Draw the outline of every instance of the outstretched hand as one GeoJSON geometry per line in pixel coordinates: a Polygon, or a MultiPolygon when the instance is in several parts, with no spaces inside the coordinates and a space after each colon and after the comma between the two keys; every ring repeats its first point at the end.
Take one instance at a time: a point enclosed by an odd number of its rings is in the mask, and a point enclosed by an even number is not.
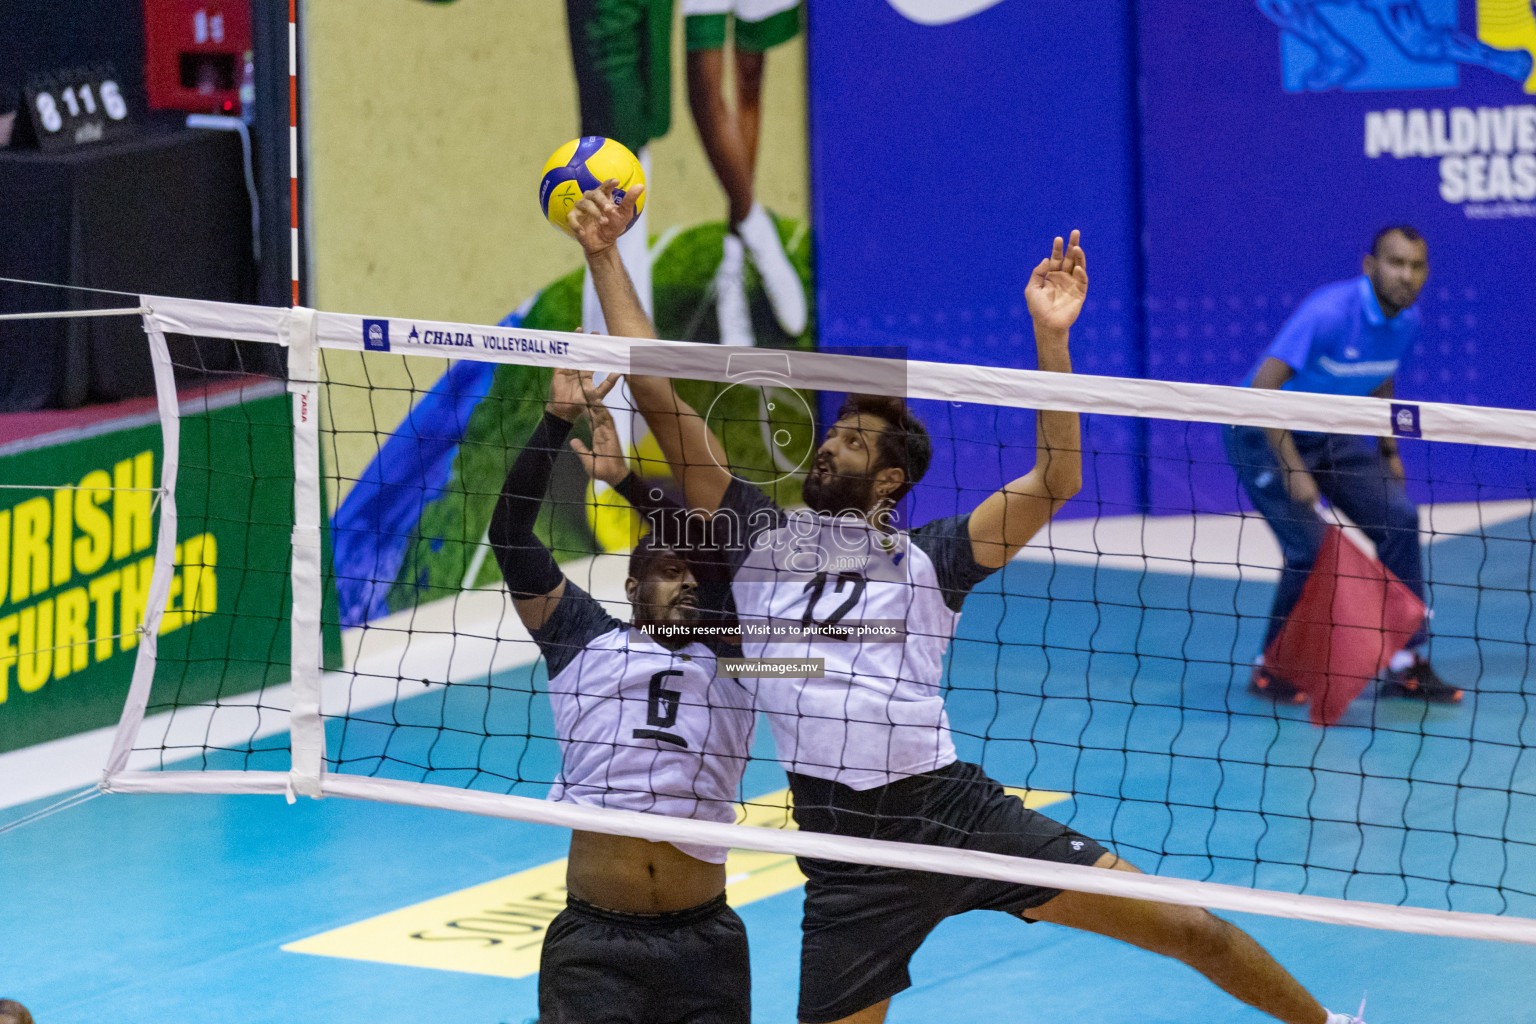
{"type": "Polygon", "coordinates": [[[571,438],[568,443],[579,459],[589,477],[612,486],[617,486],[631,472],[620,443],[616,425],[611,413],[603,402],[599,401],[588,406],[593,438],[590,449],[578,438],[571,438]]]}
{"type": "Polygon", "coordinates": [[[569,422],[574,422],[594,408],[603,408],[603,399],[617,384],[621,377],[611,373],[601,384],[593,385],[593,372],[564,368],[555,368],[551,382],[550,397],[546,405],[547,412],[569,422]]]}
{"type": "Polygon", "coordinates": [[[1036,266],[1026,287],[1026,299],[1030,314],[1037,327],[1052,331],[1064,331],[1071,327],[1080,313],[1088,288],[1085,253],[1080,245],[1080,232],[1074,229],[1064,246],[1062,237],[1055,238],[1051,255],[1036,266]]]}
{"type": "Polygon", "coordinates": [[[607,179],[598,188],[586,191],[567,216],[568,225],[588,256],[593,256],[613,246],[634,220],[636,205],[645,188],[643,183],[625,191],[621,200],[615,202],[614,193],[619,187],[618,179],[607,179]]]}

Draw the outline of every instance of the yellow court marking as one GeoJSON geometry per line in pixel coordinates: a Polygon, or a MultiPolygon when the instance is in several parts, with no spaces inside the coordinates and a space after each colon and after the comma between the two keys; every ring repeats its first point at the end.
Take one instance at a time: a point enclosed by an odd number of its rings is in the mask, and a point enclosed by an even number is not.
{"type": "MultiPolygon", "coordinates": [[[[512,978],[536,974],[545,930],[566,905],[566,859],[561,859],[284,945],[285,951],[512,978]]],[[[791,890],[805,881],[792,856],[732,849],[726,863],[727,899],[736,908],[791,890]]],[[[757,827],[793,829],[787,789],[763,795],[738,809],[738,823],[757,827]]],[[[1070,794],[1007,788],[1031,809],[1067,800],[1070,794]]]]}

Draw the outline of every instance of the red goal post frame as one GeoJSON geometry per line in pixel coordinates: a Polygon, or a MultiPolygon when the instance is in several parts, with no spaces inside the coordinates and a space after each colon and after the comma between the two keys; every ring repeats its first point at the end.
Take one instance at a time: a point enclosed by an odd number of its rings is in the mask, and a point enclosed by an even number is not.
{"type": "MultiPolygon", "coordinates": [[[[153,646],[140,647],[139,658],[151,664],[136,677],[101,788],[119,793],[275,794],[348,797],[447,809],[568,828],[908,868],[1242,912],[1419,933],[1536,944],[1536,919],[1398,906],[1098,869],[977,852],[620,811],[325,771],[321,660],[320,467],[318,438],[319,350],[366,351],[627,373],[637,366],[679,378],[733,382],[744,354],[714,345],[344,314],[144,296],[145,322],[157,355],[157,386],[173,387],[162,339],[168,333],[273,343],[286,346],[294,411],[295,491],[291,769],[287,772],[127,771],[153,667],[153,646]]],[[[853,379],[868,391],[910,398],[972,401],[1012,407],[1372,435],[1390,434],[1404,404],[1387,400],[1073,374],[1071,388],[1063,391],[1061,375],[1027,370],[902,361],[826,353],[773,352],[779,366],[790,355],[786,387],[841,391],[853,379]]],[[[1417,435],[1427,440],[1536,449],[1536,411],[1421,403],[1415,406],[1417,435]]]]}

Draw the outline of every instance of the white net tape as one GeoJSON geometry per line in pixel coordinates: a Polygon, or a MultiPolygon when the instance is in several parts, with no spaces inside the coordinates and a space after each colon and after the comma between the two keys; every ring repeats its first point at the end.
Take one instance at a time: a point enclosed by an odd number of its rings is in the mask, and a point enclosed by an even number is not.
{"type": "MultiPolygon", "coordinates": [[[[288,705],[292,724],[266,715],[260,734],[292,728],[292,771],[139,771],[129,760],[141,727],[148,681],[137,676],[104,785],[112,792],[273,793],[341,796],[440,808],[662,841],[697,843],[861,862],[1319,921],[1434,934],[1536,943],[1536,920],[1272,891],[1165,876],[1137,875],[984,853],[754,827],[550,802],[515,795],[324,771],[324,715],[344,707],[348,712],[393,699],[401,679],[414,675],[434,686],[487,673],[493,666],[463,662],[430,673],[394,666],[378,671],[373,695],[359,696],[369,686],[370,670],[354,663],[350,676],[320,674],[320,464],[315,434],[320,378],[315,352],[328,349],[626,373],[639,353],[663,349],[676,378],[730,382],[769,370],[781,386],[836,391],[857,380],[862,391],[1000,406],[1369,435],[1390,435],[1402,414],[1402,402],[1080,375],[1064,388],[1062,376],[1023,370],[879,360],[827,353],[796,353],[792,361],[768,352],[739,353],[712,346],[536,330],[367,317],[144,296],[150,338],[163,333],[291,346],[289,389],[294,401],[297,520],[294,524],[293,683],[267,692],[264,707],[288,705]],[[881,384],[883,370],[902,384],[881,384]]],[[[1427,441],[1536,449],[1536,412],[1420,403],[1411,405],[1414,431],[1427,441]]],[[[163,415],[174,418],[175,403],[163,343],[154,348],[163,415]]],[[[163,524],[155,571],[169,565],[168,541],[163,524]]],[[[174,481],[175,463],[168,445],[165,471],[174,481]]],[[[153,658],[153,645],[145,645],[139,657],[153,658]]]]}

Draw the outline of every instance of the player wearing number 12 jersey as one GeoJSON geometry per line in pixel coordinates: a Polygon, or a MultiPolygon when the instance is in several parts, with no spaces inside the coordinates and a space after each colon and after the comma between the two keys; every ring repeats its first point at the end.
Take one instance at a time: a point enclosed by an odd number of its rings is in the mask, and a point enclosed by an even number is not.
{"type": "MultiPolygon", "coordinates": [[[[719,439],[663,376],[631,376],[630,389],[692,505],[737,532],[732,590],[746,639],[753,624],[832,630],[896,617],[906,633],[904,644],[881,637],[812,637],[772,651],[823,659],[824,677],[757,680],[756,699],[773,727],[779,758],[789,772],[796,820],[803,830],[939,845],[1136,871],[1092,840],[1023,806],[981,770],[956,758],[941,694],[944,655],[969,588],[1008,561],[1080,487],[1080,441],[1077,415],[1046,410],[1038,416],[1036,467],[982,501],[970,514],[904,532],[894,528],[892,509],[925,470],[929,443],[923,427],[897,399],[856,399],[845,406],[818,451],[802,489],[808,512],[780,510],[751,485],[730,475],[719,439]]],[[[807,883],[803,923],[800,1020],[809,1024],[879,1024],[892,996],[909,985],[907,963],[928,933],[948,916],[981,908],[1091,930],[1178,958],[1236,997],[1290,1024],[1341,1024],[1350,1018],[1330,1014],[1248,935],[1204,910],[1138,900],[913,871],[801,858],[807,883]]],[[[1087,293],[1086,259],[1075,232],[1035,267],[1026,289],[1042,371],[1071,372],[1067,336],[1087,293]]],[[[655,337],[613,251],[627,209],[594,190],[578,203],[569,221],[582,243],[611,331],[634,337],[655,337]]]]}
{"type": "MultiPolygon", "coordinates": [[[[532,532],[558,452],[574,420],[587,413],[594,418],[592,450],[573,442],[594,476],[605,476],[596,466],[624,461],[601,398],[617,377],[594,389],[589,376],[561,369],[555,373],[546,413],[508,474],[491,523],[490,540],[520,616],[547,661],[549,694],[562,754],[562,769],[550,793],[550,800],[728,822],[734,820],[737,792],[752,740],[754,717],[748,694],[735,679],[717,676],[714,649],[657,627],[683,628],[698,620],[698,583],[688,563],[677,552],[643,537],[631,556],[626,591],[634,607],[633,624],[622,623],[564,575],[532,532]]],[[[568,905],[546,932],[539,979],[540,1024],[583,1024],[598,1020],[623,1024],[749,1024],[750,981],[744,925],[725,902],[725,849],[576,831],[572,837],[567,875],[568,905]]]]}

